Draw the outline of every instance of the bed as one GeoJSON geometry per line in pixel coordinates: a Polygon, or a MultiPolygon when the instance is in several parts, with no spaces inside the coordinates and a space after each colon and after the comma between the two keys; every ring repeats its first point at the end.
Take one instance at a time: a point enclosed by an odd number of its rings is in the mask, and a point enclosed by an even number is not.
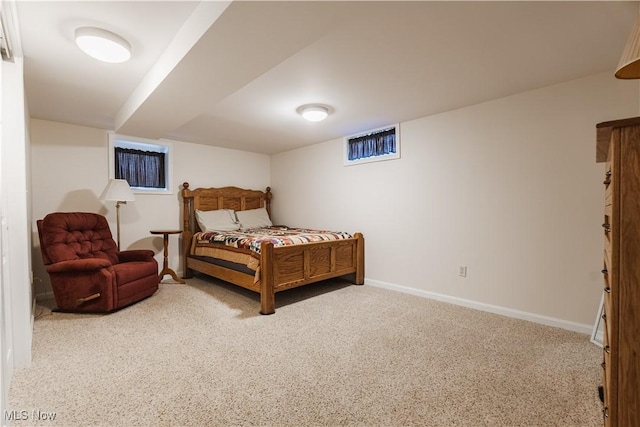
{"type": "Polygon", "coordinates": [[[269,187],[265,191],[251,190],[234,187],[189,189],[189,184],[185,182],[182,189],[183,229],[182,233],[184,278],[191,278],[196,271],[259,293],[260,299],[260,314],[275,314],[275,293],[336,277],[349,275],[354,283],[360,285],[364,283],[364,239],[361,233],[326,232],[314,230],[294,229],[284,226],[272,226],[257,232],[263,238],[247,239],[242,235],[229,238],[228,234],[243,233],[245,230],[223,231],[202,230],[202,219],[206,216],[221,218],[226,215],[223,211],[233,211],[238,217],[251,218],[254,214],[262,212],[270,218],[272,193],[269,187]],[[273,231],[275,235],[265,237],[268,230],[273,231]],[[318,238],[317,233],[327,233],[318,238]],[[301,237],[305,232],[309,232],[306,237],[301,237]]]}

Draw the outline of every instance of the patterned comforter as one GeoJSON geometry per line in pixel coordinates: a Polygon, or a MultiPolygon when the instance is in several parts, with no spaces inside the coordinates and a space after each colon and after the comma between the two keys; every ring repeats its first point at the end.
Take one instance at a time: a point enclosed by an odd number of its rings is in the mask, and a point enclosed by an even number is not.
{"type": "Polygon", "coordinates": [[[351,234],[344,232],[323,231],[299,228],[277,227],[262,228],[246,230],[197,233],[194,237],[196,246],[205,245],[210,247],[213,245],[221,245],[237,249],[250,251],[254,254],[260,254],[261,246],[262,242],[267,241],[272,242],[275,247],[332,240],[348,239],[353,237],[351,234]]]}
{"type": "Polygon", "coordinates": [[[234,231],[202,232],[195,233],[193,237],[190,254],[196,256],[210,257],[245,265],[251,270],[255,271],[254,283],[258,283],[260,276],[260,258],[261,242],[270,241],[275,246],[282,246],[324,241],[346,239],[352,238],[351,234],[344,232],[336,232],[284,227],[268,227],[256,229],[234,231]]]}

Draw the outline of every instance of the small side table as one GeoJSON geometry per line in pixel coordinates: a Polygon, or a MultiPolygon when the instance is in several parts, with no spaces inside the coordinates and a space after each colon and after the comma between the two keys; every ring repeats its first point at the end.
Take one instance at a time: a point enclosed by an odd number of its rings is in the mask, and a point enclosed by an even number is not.
{"type": "Polygon", "coordinates": [[[168,234],[178,234],[182,232],[181,230],[151,230],[150,233],[156,235],[163,234],[164,252],[163,268],[159,275],[161,281],[164,276],[168,274],[172,277],[174,281],[179,283],[184,284],[186,282],[178,278],[174,270],[168,267],[168,234]]]}

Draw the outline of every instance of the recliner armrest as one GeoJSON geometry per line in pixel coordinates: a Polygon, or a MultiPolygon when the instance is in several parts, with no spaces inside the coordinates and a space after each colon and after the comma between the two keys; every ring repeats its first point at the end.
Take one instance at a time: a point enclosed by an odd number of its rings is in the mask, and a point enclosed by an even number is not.
{"type": "Polygon", "coordinates": [[[47,273],[61,273],[75,271],[75,272],[84,271],[99,270],[103,268],[109,268],[112,264],[108,260],[100,258],[85,258],[87,259],[82,259],[63,261],[46,266],[47,273]]]}
{"type": "Polygon", "coordinates": [[[130,250],[122,251],[118,252],[118,258],[121,263],[125,262],[142,261],[150,261],[154,258],[154,253],[152,250],[142,249],[134,249],[130,250]]]}

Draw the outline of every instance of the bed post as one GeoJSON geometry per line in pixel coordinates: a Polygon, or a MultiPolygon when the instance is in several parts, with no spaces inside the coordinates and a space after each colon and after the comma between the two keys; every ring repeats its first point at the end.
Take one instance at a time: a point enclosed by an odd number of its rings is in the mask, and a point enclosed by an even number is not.
{"type": "Polygon", "coordinates": [[[360,285],[364,284],[364,238],[362,234],[358,232],[359,233],[355,233],[356,243],[356,265],[355,284],[360,285]]]}
{"type": "Polygon", "coordinates": [[[271,197],[272,199],[271,187],[267,187],[265,193],[265,206],[269,216],[271,219],[271,197]]]}
{"type": "Polygon", "coordinates": [[[183,279],[193,278],[193,271],[187,267],[187,261],[189,254],[194,228],[192,223],[193,219],[193,197],[192,193],[189,189],[189,183],[187,182],[182,183],[183,188],[181,192],[183,201],[183,222],[182,241],[183,249],[182,253],[183,265],[183,279]]]}
{"type": "Polygon", "coordinates": [[[274,288],[273,265],[273,243],[265,241],[261,244],[260,279],[260,290],[261,314],[266,315],[275,313],[275,295],[274,288]]]}

